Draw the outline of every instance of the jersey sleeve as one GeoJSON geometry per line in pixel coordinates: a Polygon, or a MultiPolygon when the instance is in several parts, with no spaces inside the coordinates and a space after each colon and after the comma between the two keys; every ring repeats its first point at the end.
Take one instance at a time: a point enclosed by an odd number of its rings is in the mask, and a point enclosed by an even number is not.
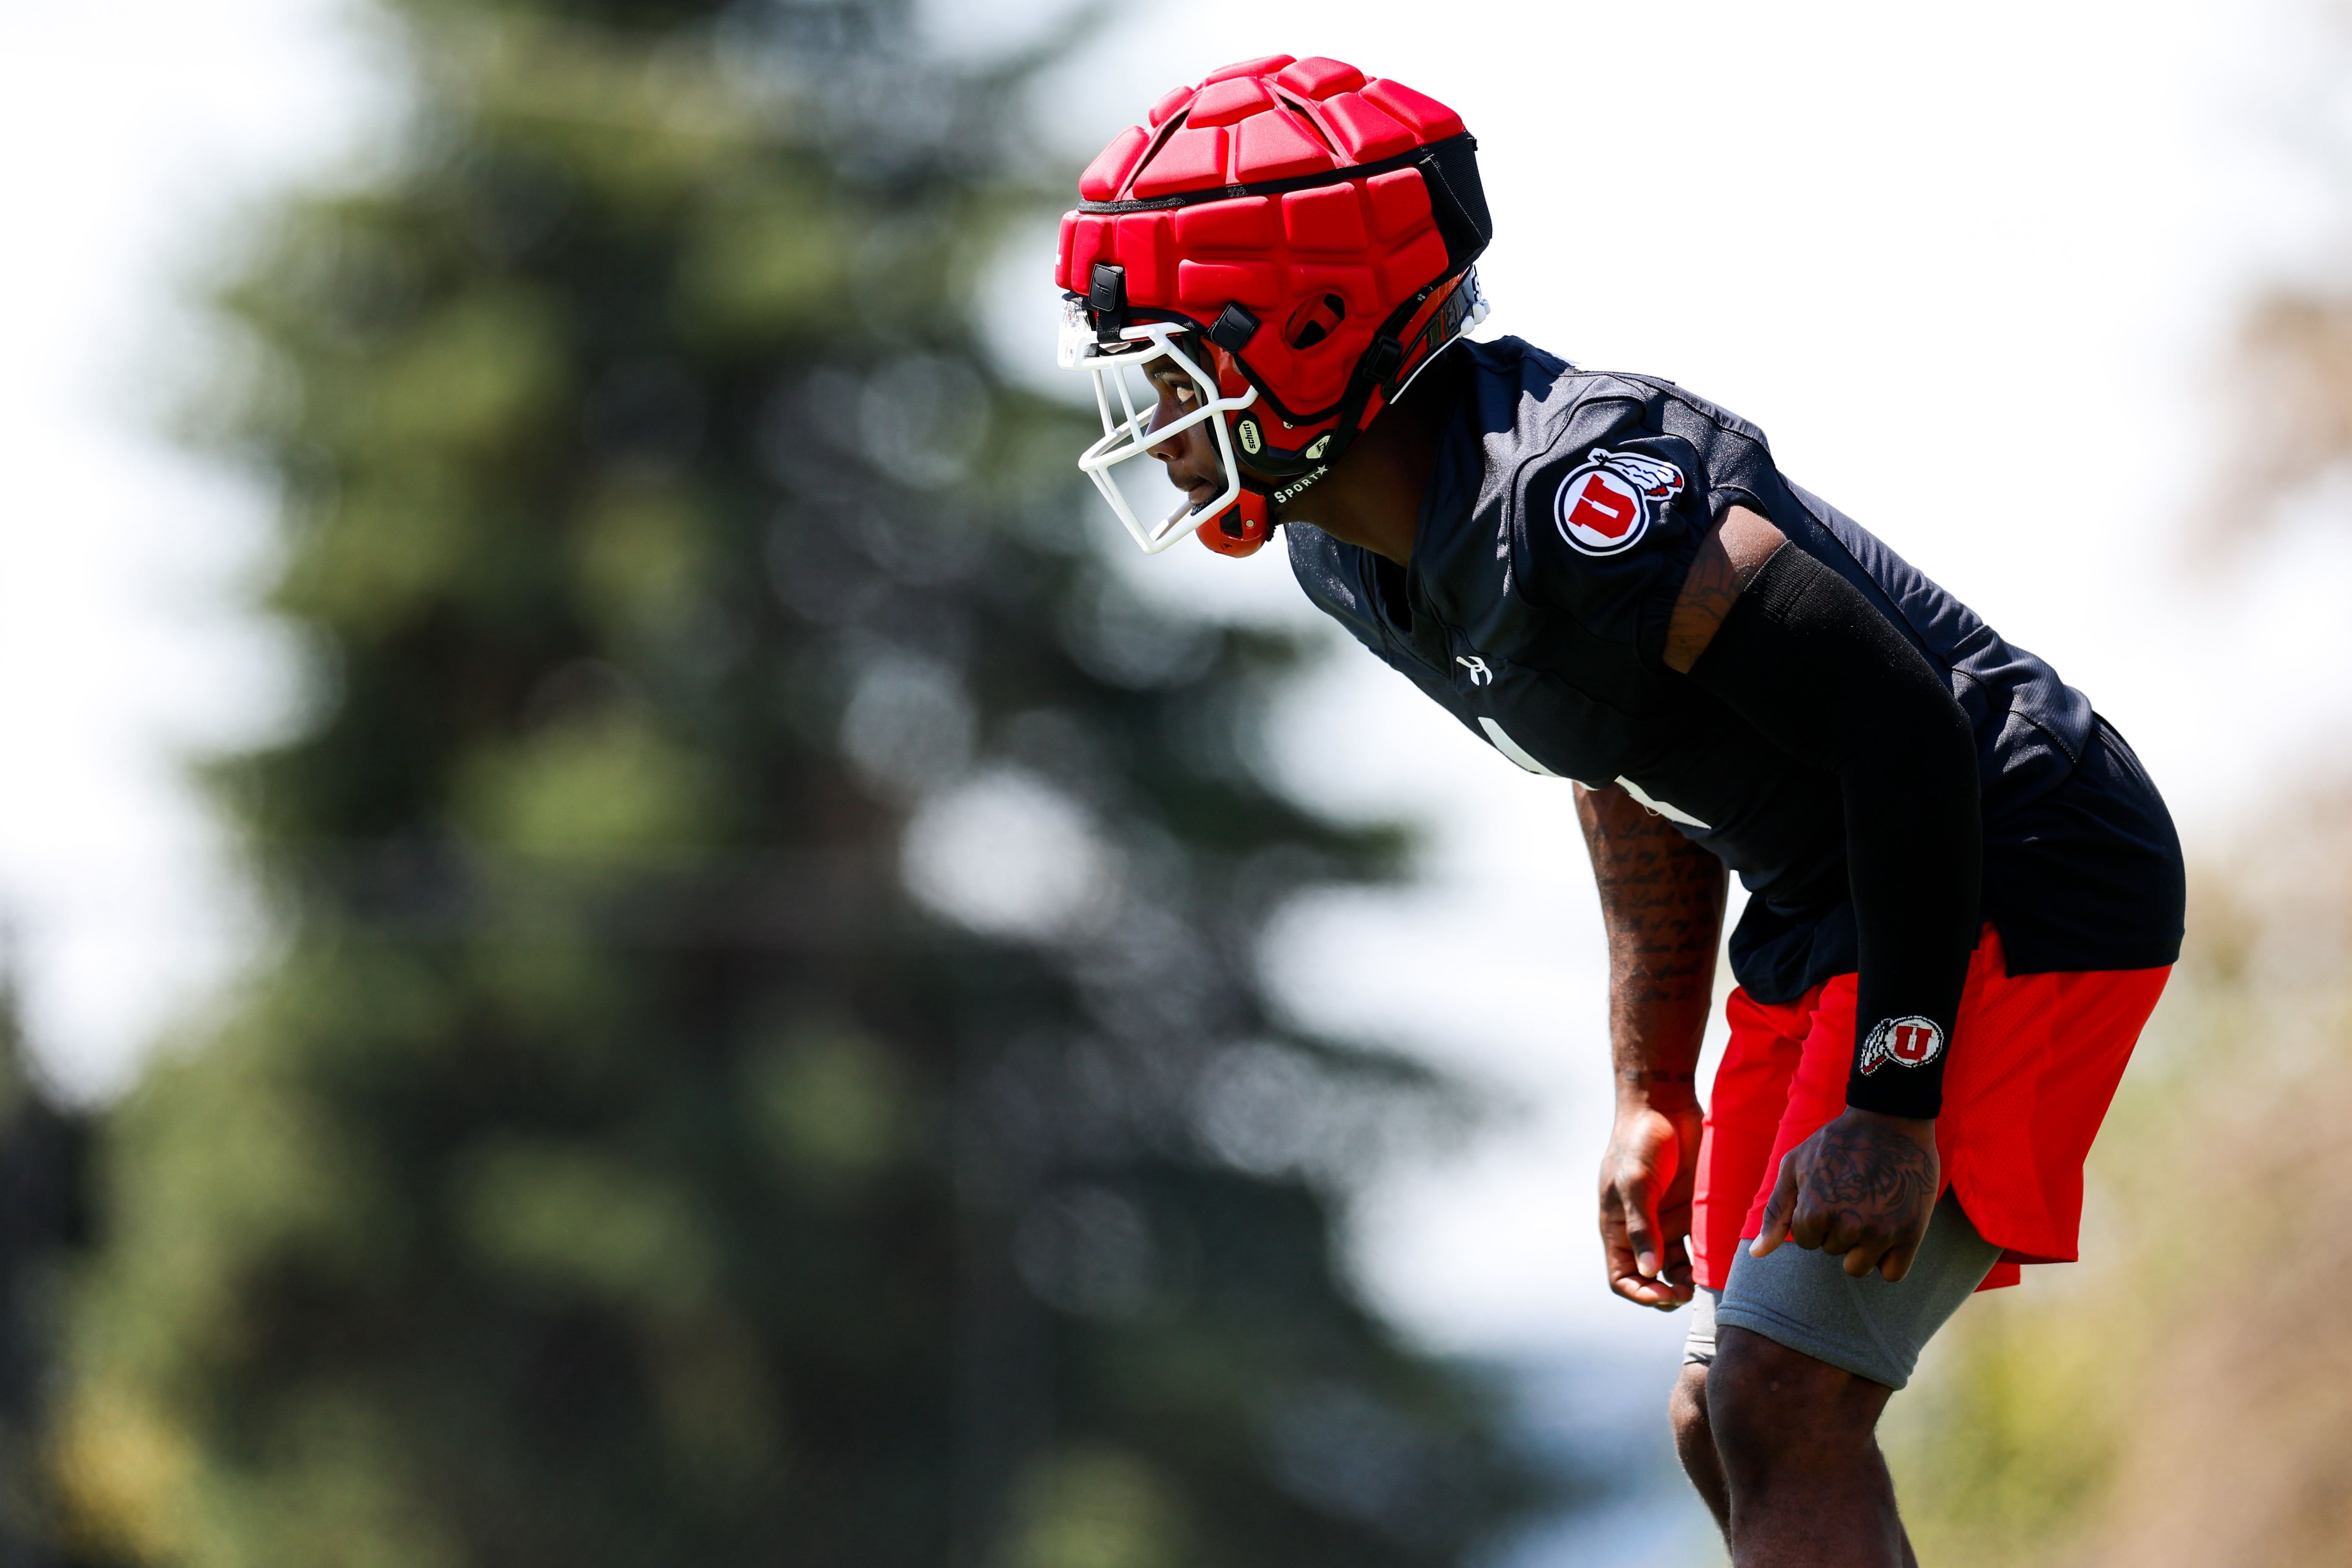
{"type": "Polygon", "coordinates": [[[1709,524],[1711,484],[1700,449],[1686,438],[1664,431],[1645,401],[1630,394],[1582,399],[1544,455],[1528,464],[1517,476],[1512,548],[1519,591],[1529,602],[1573,619],[1590,637],[1632,648],[1654,666],[1660,657],[1674,601],[1709,524]]]}

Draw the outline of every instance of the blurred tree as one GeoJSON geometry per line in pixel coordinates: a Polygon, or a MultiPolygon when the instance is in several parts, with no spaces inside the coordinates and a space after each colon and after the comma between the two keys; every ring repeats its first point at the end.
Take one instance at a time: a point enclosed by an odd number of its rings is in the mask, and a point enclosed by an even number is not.
{"type": "Polygon", "coordinates": [[[5,934],[0,931],[0,1568],[59,1568],[77,1560],[60,1552],[61,1532],[45,1472],[58,1352],[61,1277],[84,1237],[83,1186],[89,1124],[81,1114],[63,1109],[47,1094],[26,1064],[5,934]]]}
{"type": "Polygon", "coordinates": [[[404,0],[384,18],[415,78],[409,131],[379,168],[338,193],[289,203],[223,301],[255,351],[208,423],[283,495],[286,551],[267,602],[307,639],[317,701],[298,737],[215,770],[277,916],[278,943],[219,1023],[157,1066],[113,1121],[105,1160],[108,1245],[83,1293],[60,1476],[84,1549],[128,1561],[217,1565],[791,1563],[1055,1568],[1451,1563],[1509,1521],[1529,1490],[1482,1392],[1400,1345],[1352,1300],[1333,1262],[1334,1200],[1351,1168],[1447,1096],[1401,1062],[1305,1037],[1271,1014],[1253,962],[1269,911],[1305,886],[1391,867],[1395,836],[1338,830],[1269,790],[1251,759],[1263,699],[1297,652],[1280,640],[1151,612],[1101,566],[1076,486],[1072,417],[999,382],[975,344],[972,283],[1009,227],[1040,212],[1012,108],[1029,66],[964,69],[919,57],[894,0],[722,5],[705,0],[404,0]]]}

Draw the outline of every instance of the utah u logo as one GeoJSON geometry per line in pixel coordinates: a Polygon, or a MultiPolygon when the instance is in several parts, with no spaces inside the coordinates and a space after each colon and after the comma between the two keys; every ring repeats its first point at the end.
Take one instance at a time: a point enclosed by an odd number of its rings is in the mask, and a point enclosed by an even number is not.
{"type": "Polygon", "coordinates": [[[1568,515],[1569,525],[1579,533],[1609,542],[1621,541],[1641,516],[1641,498],[1626,484],[1604,469],[1590,472],[1573,493],[1576,501],[1568,515]]]}
{"type": "Polygon", "coordinates": [[[1874,1073],[1881,1063],[1891,1061],[1908,1069],[1927,1065],[1941,1054],[1945,1041],[1940,1026],[1920,1016],[1909,1016],[1882,1020],[1872,1030],[1864,1046],[1858,1069],[1865,1076],[1874,1073]]]}
{"type": "Polygon", "coordinates": [[[1568,475],[1556,496],[1556,523],[1564,539],[1582,553],[1606,556],[1629,548],[1643,535],[1651,520],[1653,504],[1669,503],[1685,486],[1680,470],[1665,461],[1631,453],[1612,453],[1599,447],[1590,450],[1586,463],[1568,475]]]}

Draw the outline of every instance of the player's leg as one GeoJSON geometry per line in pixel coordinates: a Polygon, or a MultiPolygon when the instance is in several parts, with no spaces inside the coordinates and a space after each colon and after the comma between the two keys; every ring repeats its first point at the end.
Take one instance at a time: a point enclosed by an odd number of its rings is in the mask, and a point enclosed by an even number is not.
{"type": "Polygon", "coordinates": [[[1728,1537],[1728,1498],[1709,1425],[1705,1393],[1706,1366],[1717,1352],[1715,1307],[1740,1245],[1740,1231],[1757,1192],[1766,1184],[1767,1165],[1811,1023],[1811,994],[1790,1004],[1758,1004],[1744,989],[1734,989],[1725,1009],[1730,1035],[1713,1082],[1696,1182],[1690,1242],[1697,1284],[1683,1367],[1669,1396],[1669,1420],[1685,1473],[1728,1537]]]}
{"type": "MultiPolygon", "coordinates": [[[[1712,1293],[1701,1290],[1693,1305],[1706,1319],[1706,1343],[1703,1357],[1686,1345],[1685,1362],[1669,1396],[1669,1416],[1677,1454],[1685,1473],[1728,1541],[1729,1499],[1707,1411],[1706,1394],[1708,1365],[1714,1358],[1717,1344],[1712,1312],[1712,1293]]],[[[1695,1327],[1693,1342],[1699,1337],[1695,1327]]]]}
{"type": "Polygon", "coordinates": [[[1894,1495],[1874,1434],[1876,1421],[1893,1390],[1738,1327],[1725,1326],[1717,1362],[1706,1373],[1706,1397],[1729,1501],[1727,1531],[1737,1568],[1891,1568],[1905,1562],[1906,1552],[1894,1495]]]}
{"type": "MultiPolygon", "coordinates": [[[[1729,1493],[1707,1409],[1708,1373],[1719,1347],[1713,1304],[1718,1292],[1701,1291],[1694,1303],[1696,1320],[1685,1350],[1685,1362],[1670,1396],[1669,1410],[1678,1455],[1687,1477],[1712,1513],[1728,1545],[1731,1539],[1729,1493]]],[[[1917,1568],[1906,1534],[1900,1537],[1901,1562],[1906,1568],[1917,1568]]],[[[1891,1478],[1886,1477],[1882,1458],[1879,1466],[1885,1509],[1893,1510],[1891,1478]]]]}
{"type": "Polygon", "coordinates": [[[1798,1564],[1889,1568],[1912,1562],[1874,1428],[1888,1397],[1907,1382],[1921,1348],[1983,1281],[2000,1251],[1977,1233],[1953,1194],[1940,1200],[1911,1271],[1895,1284],[1876,1275],[1852,1280],[1834,1256],[1786,1246],[1764,1259],[1738,1258],[1717,1311],[1717,1349],[1705,1377],[1706,1414],[1728,1500],[1728,1532],[1737,1568],[1779,1568],[1798,1564]]]}

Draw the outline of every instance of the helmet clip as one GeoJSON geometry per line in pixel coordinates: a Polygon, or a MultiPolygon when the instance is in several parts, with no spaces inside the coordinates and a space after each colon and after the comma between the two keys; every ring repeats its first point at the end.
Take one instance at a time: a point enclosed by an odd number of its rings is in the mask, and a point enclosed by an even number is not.
{"type": "Polygon", "coordinates": [[[1211,342],[1231,353],[1239,354],[1244,350],[1260,327],[1259,319],[1237,301],[1226,306],[1205,334],[1211,342]]]}
{"type": "Polygon", "coordinates": [[[1087,306],[1094,315],[1097,342],[1106,345],[1118,343],[1127,324],[1128,307],[1125,270],[1121,265],[1097,262],[1092,268],[1087,306]]]}

